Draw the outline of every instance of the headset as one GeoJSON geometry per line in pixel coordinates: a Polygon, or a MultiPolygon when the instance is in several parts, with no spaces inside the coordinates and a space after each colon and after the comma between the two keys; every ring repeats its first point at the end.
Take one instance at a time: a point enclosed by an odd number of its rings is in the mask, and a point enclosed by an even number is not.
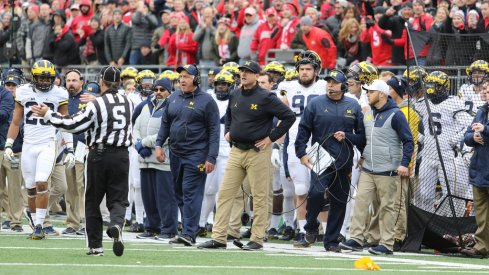
{"type": "MultiPolygon", "coordinates": [[[[342,93],[346,93],[348,90],[348,85],[346,81],[342,82],[341,83],[341,91],[342,93]]],[[[344,78],[347,79],[345,74],[340,70],[332,70],[327,74],[329,75],[333,72],[337,72],[335,73],[343,75],[344,78]]]]}
{"type": "Polygon", "coordinates": [[[72,68],[74,69],[68,69],[70,70],[66,71],[63,78],[64,84],[63,86],[66,88],[66,78],[68,74],[73,72],[79,75],[80,79],[80,81],[84,81],[84,78],[82,74],[79,70],[72,68]]]}
{"type": "Polygon", "coordinates": [[[196,69],[197,73],[198,74],[194,77],[193,81],[193,85],[195,86],[199,86],[201,82],[200,70],[199,69],[196,64],[192,64],[191,66],[192,66],[196,69]]]}

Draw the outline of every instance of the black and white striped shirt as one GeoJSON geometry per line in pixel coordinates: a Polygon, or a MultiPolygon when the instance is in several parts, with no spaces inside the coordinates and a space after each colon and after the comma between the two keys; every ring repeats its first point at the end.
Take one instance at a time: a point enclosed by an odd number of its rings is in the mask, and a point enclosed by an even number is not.
{"type": "Polygon", "coordinates": [[[62,128],[64,131],[76,134],[86,132],[86,140],[88,147],[97,144],[102,144],[120,147],[128,147],[132,145],[132,130],[133,126],[131,121],[133,109],[133,104],[129,99],[122,95],[118,94],[116,90],[108,90],[104,95],[87,104],[84,110],[70,117],[64,116],[56,112],[48,111],[44,118],[57,128],[62,128]]]}

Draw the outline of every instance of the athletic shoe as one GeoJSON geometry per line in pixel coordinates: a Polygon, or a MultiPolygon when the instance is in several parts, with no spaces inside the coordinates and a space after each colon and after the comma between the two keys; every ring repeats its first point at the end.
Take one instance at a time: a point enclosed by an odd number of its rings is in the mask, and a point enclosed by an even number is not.
{"type": "Polygon", "coordinates": [[[197,236],[200,237],[206,237],[208,232],[206,227],[198,227],[197,232],[197,236]]]}
{"type": "Polygon", "coordinates": [[[89,250],[86,254],[86,255],[91,256],[104,256],[103,248],[89,248],[89,250]]]}
{"type": "Polygon", "coordinates": [[[278,233],[277,229],[273,228],[272,228],[267,232],[268,234],[268,238],[272,240],[277,240],[278,238],[278,233]]]}
{"type": "Polygon", "coordinates": [[[243,248],[244,244],[238,239],[234,239],[233,242],[234,245],[241,249],[243,248]]]}
{"type": "Polygon", "coordinates": [[[337,239],[338,243],[342,243],[346,241],[346,240],[345,236],[340,233],[337,239]]]}
{"type": "Polygon", "coordinates": [[[84,227],[82,228],[76,232],[76,235],[84,236],[86,234],[86,230],[84,227]]]}
{"type": "Polygon", "coordinates": [[[170,233],[163,233],[165,234],[160,234],[156,236],[155,237],[156,240],[163,241],[168,241],[174,238],[175,238],[176,234],[170,233]]]}
{"type": "Polygon", "coordinates": [[[293,247],[298,248],[306,248],[311,246],[311,242],[310,244],[305,238],[305,234],[304,233],[300,233],[301,238],[297,241],[294,242],[293,247]]]}
{"type": "Polygon", "coordinates": [[[30,239],[35,240],[40,240],[45,239],[45,234],[44,230],[41,225],[36,225],[36,226],[33,233],[30,235],[30,239]]]}
{"type": "Polygon", "coordinates": [[[7,220],[3,222],[2,225],[2,229],[6,229],[4,230],[9,229],[10,229],[10,221],[7,220]]]}
{"type": "Polygon", "coordinates": [[[11,230],[15,232],[22,232],[24,231],[21,225],[16,225],[12,227],[11,226],[11,230]]]}
{"type": "Polygon", "coordinates": [[[70,227],[66,228],[65,230],[63,230],[61,234],[66,235],[76,235],[76,230],[74,228],[70,227]]]}
{"type": "Polygon", "coordinates": [[[107,233],[113,240],[113,253],[117,256],[122,256],[124,251],[124,246],[122,240],[122,232],[121,228],[117,225],[115,225],[110,227],[107,231],[107,233]]]}
{"type": "Polygon", "coordinates": [[[235,237],[231,235],[228,234],[227,237],[227,242],[233,242],[234,240],[238,240],[239,242],[240,238],[239,237],[235,237]]]}
{"type": "Polygon", "coordinates": [[[44,233],[47,235],[58,236],[59,234],[59,232],[55,230],[52,226],[49,226],[44,228],[44,233]]]}
{"type": "Polygon", "coordinates": [[[141,239],[154,239],[157,235],[156,233],[150,232],[144,232],[144,233],[137,235],[136,238],[141,239]]]}
{"type": "Polygon", "coordinates": [[[128,227],[132,225],[132,221],[125,219],[125,223],[124,226],[128,227]]]}
{"type": "Polygon", "coordinates": [[[247,244],[242,247],[243,250],[252,251],[258,251],[263,249],[263,245],[257,243],[253,241],[249,241],[247,244]]]}
{"type": "Polygon", "coordinates": [[[36,227],[31,214],[29,209],[25,208],[23,212],[24,214],[24,215],[28,221],[28,224],[34,231],[35,227],[36,227]]]}
{"type": "Polygon", "coordinates": [[[206,226],[205,226],[208,233],[212,233],[213,225],[214,224],[211,224],[207,223],[206,226]]]}
{"type": "Polygon", "coordinates": [[[135,223],[127,230],[127,232],[136,233],[143,233],[145,231],[144,226],[143,224],[135,223]]]}
{"type": "Polygon", "coordinates": [[[392,255],[393,253],[393,252],[383,245],[377,245],[379,246],[369,248],[368,251],[370,253],[376,255],[392,255]]]}
{"type": "Polygon", "coordinates": [[[213,240],[210,240],[197,246],[197,248],[202,249],[226,249],[227,245],[228,244],[218,242],[213,240]]]}
{"type": "Polygon", "coordinates": [[[195,242],[195,241],[191,236],[185,235],[182,235],[178,236],[178,241],[186,246],[191,246],[196,243],[195,242]]]}
{"type": "Polygon", "coordinates": [[[307,232],[307,230],[304,236],[304,240],[310,244],[314,244],[320,235],[318,235],[318,231],[312,232],[307,232]]]}
{"type": "Polygon", "coordinates": [[[295,232],[293,228],[289,226],[286,226],[285,230],[284,228],[284,234],[278,239],[282,240],[289,241],[293,239],[295,235],[295,232]]]}
{"type": "Polygon", "coordinates": [[[342,250],[347,250],[359,252],[363,251],[363,247],[357,242],[351,239],[344,243],[340,243],[339,246],[342,250]]]}
{"type": "Polygon", "coordinates": [[[403,241],[399,240],[400,239],[395,239],[394,242],[393,248],[394,252],[398,252],[401,251],[402,245],[403,245],[403,241]]]}
{"type": "Polygon", "coordinates": [[[330,246],[325,248],[326,251],[329,252],[341,253],[341,248],[338,246],[332,245],[330,246]]]}

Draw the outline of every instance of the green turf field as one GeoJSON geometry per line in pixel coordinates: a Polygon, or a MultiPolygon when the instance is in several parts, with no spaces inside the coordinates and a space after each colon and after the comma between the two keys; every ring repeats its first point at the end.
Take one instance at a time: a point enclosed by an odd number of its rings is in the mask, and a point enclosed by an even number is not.
{"type": "MultiPolygon", "coordinates": [[[[354,260],[371,255],[367,252],[359,253],[326,253],[320,245],[305,249],[294,249],[291,243],[281,242],[267,243],[263,252],[248,252],[240,250],[229,243],[227,250],[202,251],[194,247],[173,246],[156,240],[139,240],[135,238],[136,234],[124,233],[124,237],[126,249],[122,257],[113,256],[111,239],[104,239],[105,256],[101,257],[86,256],[85,239],[81,237],[52,236],[42,241],[33,241],[26,238],[31,229],[24,225],[25,232],[21,234],[6,230],[0,231],[0,266],[1,274],[124,274],[189,274],[280,274],[284,273],[303,274],[356,274],[376,271],[363,271],[355,269],[354,260]]],[[[459,257],[451,257],[429,254],[397,253],[388,257],[371,256],[380,267],[383,274],[489,274],[489,260],[470,259],[459,257]]],[[[197,239],[200,243],[206,239],[197,239]]],[[[57,229],[62,230],[61,224],[57,229]]]]}

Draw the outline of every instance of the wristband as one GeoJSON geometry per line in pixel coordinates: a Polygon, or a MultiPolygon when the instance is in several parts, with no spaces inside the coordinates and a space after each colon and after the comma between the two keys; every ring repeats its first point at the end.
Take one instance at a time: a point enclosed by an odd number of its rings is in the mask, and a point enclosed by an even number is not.
{"type": "Polygon", "coordinates": [[[15,139],[9,138],[8,137],[5,143],[5,148],[11,148],[13,146],[14,140],[15,139]]]}

